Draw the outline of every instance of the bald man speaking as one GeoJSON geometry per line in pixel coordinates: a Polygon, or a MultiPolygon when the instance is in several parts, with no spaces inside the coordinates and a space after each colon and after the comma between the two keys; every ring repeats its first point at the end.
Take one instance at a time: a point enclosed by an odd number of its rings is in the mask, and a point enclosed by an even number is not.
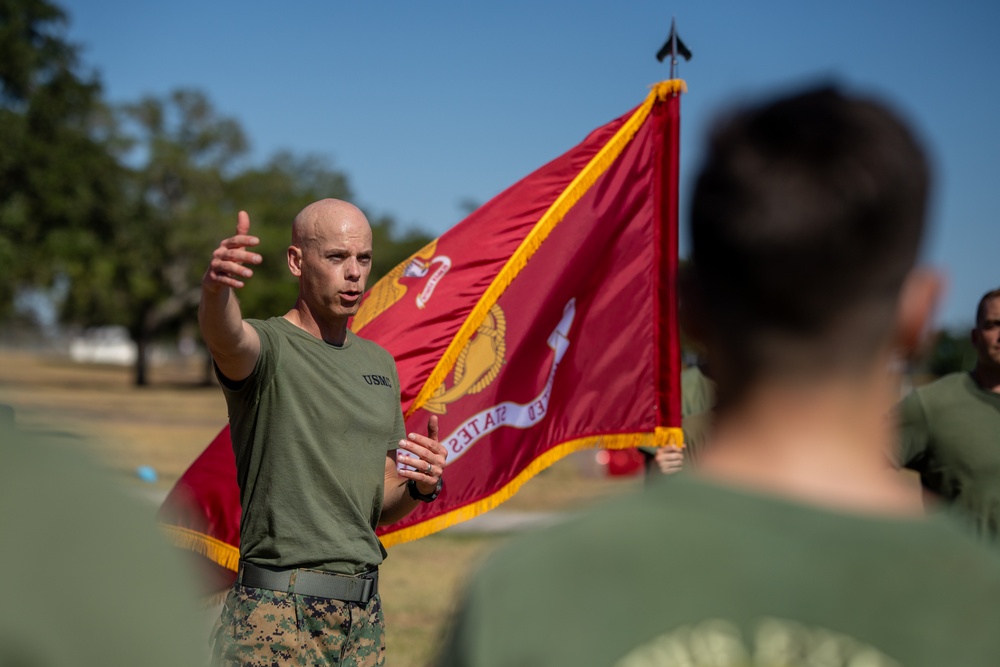
{"type": "Polygon", "coordinates": [[[252,250],[260,241],[250,234],[250,215],[240,211],[235,235],[221,241],[203,278],[199,322],[227,401],[242,509],[239,575],[226,600],[214,641],[215,662],[228,666],[275,665],[384,665],[384,616],[378,593],[378,568],[386,554],[374,531],[377,525],[396,522],[422,502],[432,502],[440,491],[446,452],[437,440],[437,421],[432,416],[427,436],[406,433],[400,406],[400,387],[394,360],[385,349],[350,332],[347,321],[360,307],[373,256],[371,228],[363,213],[349,202],[327,199],[310,204],[295,217],[286,262],[299,283],[298,299],[286,314],[265,320],[243,319],[236,294],[263,258],[252,250]],[[372,384],[363,378],[375,375],[386,381],[372,384]]]}

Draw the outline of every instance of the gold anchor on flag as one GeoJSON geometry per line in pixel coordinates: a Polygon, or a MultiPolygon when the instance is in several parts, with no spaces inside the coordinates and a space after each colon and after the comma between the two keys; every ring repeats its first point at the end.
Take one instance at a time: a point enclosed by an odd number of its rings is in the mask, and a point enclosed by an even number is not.
{"type": "Polygon", "coordinates": [[[428,401],[422,406],[425,411],[440,415],[446,413],[448,404],[458,400],[467,394],[475,394],[486,388],[497,376],[504,362],[506,347],[505,336],[506,324],[505,315],[498,304],[494,304],[483,322],[461,352],[455,364],[452,387],[448,388],[442,383],[428,401]]]}

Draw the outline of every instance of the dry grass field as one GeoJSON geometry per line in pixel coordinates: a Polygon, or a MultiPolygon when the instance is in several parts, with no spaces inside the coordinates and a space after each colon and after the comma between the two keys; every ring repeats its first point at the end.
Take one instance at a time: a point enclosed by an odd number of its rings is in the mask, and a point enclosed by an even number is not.
{"type": "MultiPolygon", "coordinates": [[[[118,475],[124,485],[149,490],[151,498],[165,493],[226,422],[226,407],[218,387],[197,385],[203,375],[203,362],[197,359],[153,366],[150,373],[150,387],[132,387],[129,368],[75,364],[64,357],[0,350],[0,403],[14,406],[17,422],[22,428],[48,431],[88,449],[118,475]],[[150,485],[137,479],[136,467],[149,465],[158,472],[158,481],[150,485]]],[[[462,583],[472,567],[508,536],[491,534],[463,534],[447,532],[393,548],[382,570],[381,588],[387,620],[388,664],[397,667],[425,665],[433,656],[462,583]]],[[[591,452],[563,460],[528,483],[503,509],[550,512],[576,509],[591,502],[638,487],[639,479],[608,479],[596,473],[591,452]]]]}

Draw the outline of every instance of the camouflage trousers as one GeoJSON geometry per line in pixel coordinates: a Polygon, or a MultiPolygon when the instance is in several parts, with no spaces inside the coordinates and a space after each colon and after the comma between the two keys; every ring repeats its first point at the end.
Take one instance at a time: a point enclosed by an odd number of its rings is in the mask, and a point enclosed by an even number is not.
{"type": "Polygon", "coordinates": [[[384,618],[379,595],[374,595],[366,605],[242,586],[235,583],[228,594],[213,636],[213,663],[222,667],[268,667],[305,666],[382,667],[385,661],[384,618]]]}

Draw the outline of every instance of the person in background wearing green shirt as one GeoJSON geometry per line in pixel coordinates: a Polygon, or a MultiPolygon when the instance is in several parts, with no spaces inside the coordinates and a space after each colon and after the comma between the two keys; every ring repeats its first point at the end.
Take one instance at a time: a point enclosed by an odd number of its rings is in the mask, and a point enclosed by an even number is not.
{"type": "Polygon", "coordinates": [[[889,361],[918,347],[936,301],[940,281],[934,273],[914,268],[923,232],[929,176],[925,154],[907,127],[879,102],[823,86],[739,110],[717,125],[697,180],[690,215],[693,278],[681,298],[695,325],[688,331],[708,349],[717,393],[715,421],[696,468],[503,547],[491,556],[464,592],[438,663],[450,667],[576,666],[849,667],[995,667],[1000,657],[1000,559],[942,516],[926,516],[919,498],[883,460],[896,435],[885,417],[896,401],[899,379],[889,361]]]}
{"type": "Polygon", "coordinates": [[[0,607],[0,666],[11,667],[198,667],[206,663],[193,572],[185,568],[178,551],[168,545],[155,526],[153,505],[132,495],[76,443],[51,434],[30,433],[15,428],[12,408],[0,406],[0,607]]]}
{"type": "Polygon", "coordinates": [[[386,554],[375,533],[376,525],[397,522],[420,503],[434,500],[440,490],[446,451],[437,440],[437,418],[431,417],[427,436],[406,432],[400,405],[400,386],[393,357],[375,343],[359,338],[348,329],[348,321],[360,307],[373,256],[371,228],[362,211],[348,202],[325,198],[304,208],[292,222],[292,244],[287,251],[288,269],[299,281],[298,300],[286,314],[266,320],[243,320],[235,292],[253,272],[247,265],[259,264],[262,256],[249,250],[260,241],[249,234],[249,214],[239,212],[236,235],[220,242],[203,280],[199,322],[227,400],[242,508],[239,575],[225,602],[214,643],[215,661],[225,665],[349,665],[356,667],[385,664],[384,619],[377,587],[378,568],[386,554]]]}
{"type": "Polygon", "coordinates": [[[898,407],[900,430],[900,464],[918,472],[924,489],[954,508],[959,516],[970,522],[975,532],[984,540],[995,543],[1000,535],[1000,288],[985,293],[979,302],[976,312],[976,323],[970,335],[977,354],[977,363],[971,372],[954,373],[913,391],[905,397],[898,407]]]}
{"type": "Polygon", "coordinates": [[[683,448],[671,446],[655,447],[640,447],[639,449],[646,457],[646,470],[647,480],[656,480],[661,474],[668,475],[678,472],[689,462],[696,462],[700,449],[706,440],[709,432],[715,398],[715,388],[714,383],[697,364],[692,364],[681,371],[681,385],[682,405],[681,409],[684,444],[683,448]]]}

